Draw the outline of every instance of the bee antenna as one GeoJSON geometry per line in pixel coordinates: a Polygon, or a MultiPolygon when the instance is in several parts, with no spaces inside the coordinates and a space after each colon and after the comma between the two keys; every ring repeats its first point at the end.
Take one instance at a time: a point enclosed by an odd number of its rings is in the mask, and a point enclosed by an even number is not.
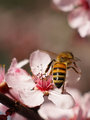
{"type": "Polygon", "coordinates": [[[81,61],[79,58],[75,57],[74,60],[77,61],[81,61]]]}

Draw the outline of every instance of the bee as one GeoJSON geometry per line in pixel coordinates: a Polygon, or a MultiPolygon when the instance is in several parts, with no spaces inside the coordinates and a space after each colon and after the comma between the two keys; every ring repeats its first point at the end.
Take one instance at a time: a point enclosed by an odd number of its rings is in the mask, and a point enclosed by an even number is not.
{"type": "Polygon", "coordinates": [[[76,64],[76,61],[80,61],[81,60],[75,57],[74,56],[71,52],[63,52],[59,54],[56,58],[57,59],[53,59],[48,65],[45,71],[45,73],[48,71],[51,66],[52,65],[52,68],[50,74],[52,74],[53,80],[54,83],[57,88],[60,88],[62,85],[62,94],[65,90],[64,89],[65,80],[66,76],[66,71],[71,68],[77,73],[80,74],[82,74],[75,69],[78,68],[76,64]],[[74,66],[72,66],[73,63],[74,66]],[[52,64],[53,63],[53,66],[52,64]]]}

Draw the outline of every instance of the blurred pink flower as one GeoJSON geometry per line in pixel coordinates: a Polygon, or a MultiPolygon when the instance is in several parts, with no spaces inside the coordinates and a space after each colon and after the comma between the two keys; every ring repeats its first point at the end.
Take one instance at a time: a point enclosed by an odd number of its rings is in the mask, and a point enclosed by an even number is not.
{"type": "MultiPolygon", "coordinates": [[[[76,104],[73,108],[69,109],[60,109],[60,108],[55,106],[52,102],[45,103],[42,105],[41,106],[38,112],[42,118],[49,120],[89,120],[90,118],[90,92],[84,94],[84,96],[82,96],[80,92],[76,89],[68,89],[69,92],[73,92],[70,94],[72,94],[75,100],[76,104]]],[[[60,103],[61,102],[65,99],[60,99],[60,103]]],[[[69,105],[69,102],[68,103],[69,105]]]]}
{"type": "Polygon", "coordinates": [[[72,28],[77,28],[79,33],[80,33],[81,38],[82,37],[86,37],[84,36],[90,35],[90,0],[53,0],[53,3],[60,9],[64,11],[71,11],[71,13],[70,13],[68,18],[69,24],[72,28]]]}
{"type": "Polygon", "coordinates": [[[79,3],[79,0],[53,0],[53,2],[56,6],[57,8],[63,11],[67,12],[73,10],[75,6],[79,3]]]}

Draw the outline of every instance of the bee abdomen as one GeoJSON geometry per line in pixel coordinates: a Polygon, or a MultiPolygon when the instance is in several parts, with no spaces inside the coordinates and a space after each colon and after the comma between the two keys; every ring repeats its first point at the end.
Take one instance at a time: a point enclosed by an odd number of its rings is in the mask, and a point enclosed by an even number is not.
{"type": "Polygon", "coordinates": [[[55,75],[60,76],[63,75],[61,76],[65,76],[65,73],[59,72],[53,72],[53,77],[55,75]]]}
{"type": "Polygon", "coordinates": [[[64,82],[60,83],[54,83],[57,88],[60,88],[63,84],[64,82]]]}
{"type": "Polygon", "coordinates": [[[59,88],[63,85],[63,84],[65,80],[66,74],[66,67],[63,63],[63,65],[61,64],[57,64],[56,66],[56,63],[53,67],[53,79],[54,83],[58,89],[59,88]]]}
{"type": "Polygon", "coordinates": [[[53,80],[55,85],[56,85],[57,88],[60,88],[63,84],[65,80],[65,76],[53,76],[53,80]]]}

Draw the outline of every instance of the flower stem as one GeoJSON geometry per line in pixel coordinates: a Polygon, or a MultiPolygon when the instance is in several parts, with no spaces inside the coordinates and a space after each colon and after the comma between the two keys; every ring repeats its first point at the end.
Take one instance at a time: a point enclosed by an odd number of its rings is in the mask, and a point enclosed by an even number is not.
{"type": "Polygon", "coordinates": [[[17,103],[13,100],[2,93],[0,91],[0,103],[1,103],[9,108],[13,108],[16,110],[14,111],[26,118],[30,120],[43,120],[39,115],[32,110],[27,107],[23,105],[18,102],[17,103]]]}

